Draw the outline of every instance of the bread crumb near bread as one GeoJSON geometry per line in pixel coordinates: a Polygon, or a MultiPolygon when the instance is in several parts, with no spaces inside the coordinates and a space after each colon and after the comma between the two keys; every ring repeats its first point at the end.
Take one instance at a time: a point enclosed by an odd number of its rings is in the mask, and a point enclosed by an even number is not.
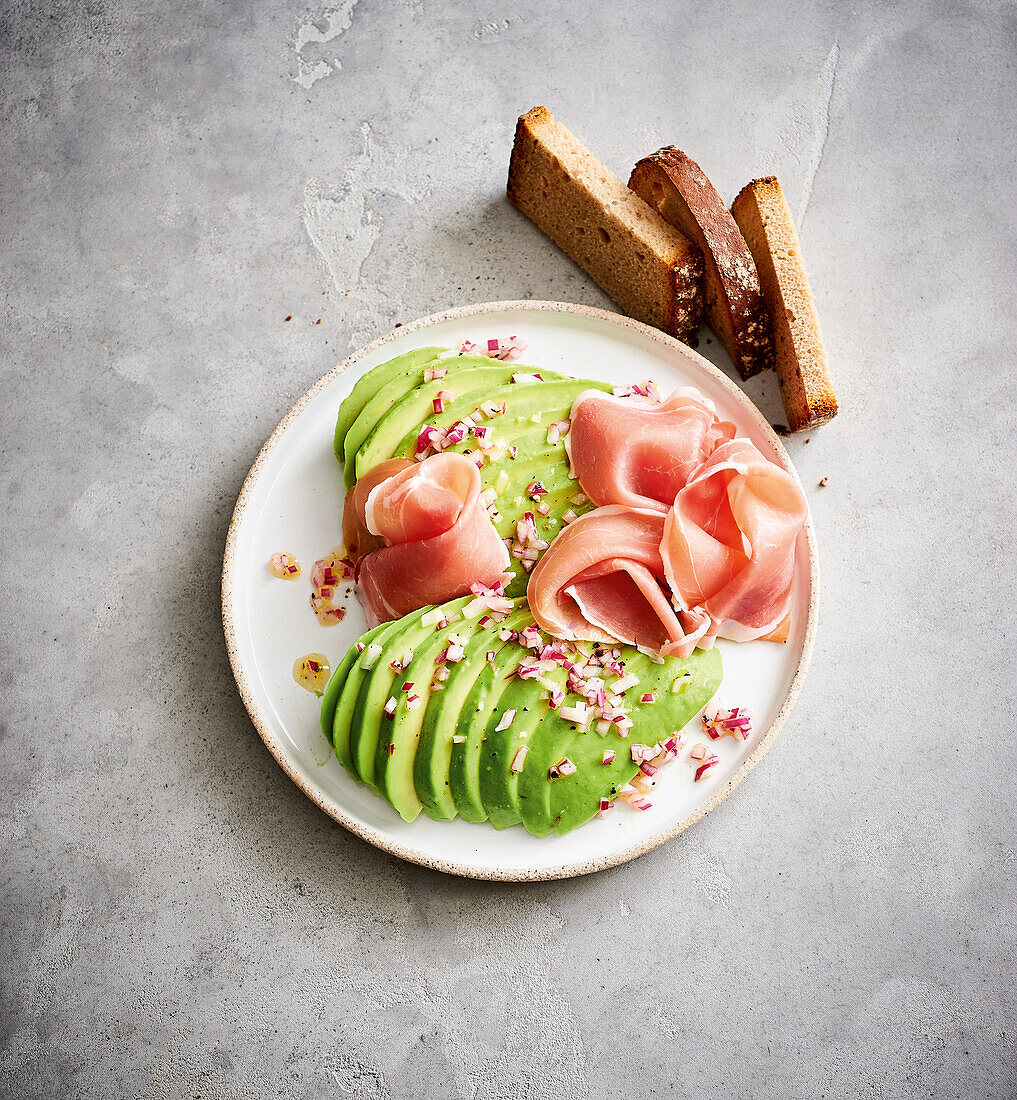
{"type": "Polygon", "coordinates": [[[700,248],[704,263],[704,305],[707,324],[722,342],[743,380],[773,365],[773,347],[768,319],[754,260],[731,213],[699,165],[674,145],[663,148],[638,162],[630,175],[629,187],[700,248]]]}
{"type": "Polygon", "coordinates": [[[754,258],[764,299],[771,319],[775,344],[775,364],[790,431],[801,431],[826,423],[834,417],[838,410],[814,302],[801,254],[800,244],[790,211],[779,183],[774,176],[750,181],[732,203],[731,212],[754,258]]]}
{"type": "Polygon", "coordinates": [[[542,105],[519,117],[511,158],[507,189],[509,199],[586,271],[628,315],[686,341],[693,337],[702,317],[702,260],[698,248],[610,172],[542,105]]]}

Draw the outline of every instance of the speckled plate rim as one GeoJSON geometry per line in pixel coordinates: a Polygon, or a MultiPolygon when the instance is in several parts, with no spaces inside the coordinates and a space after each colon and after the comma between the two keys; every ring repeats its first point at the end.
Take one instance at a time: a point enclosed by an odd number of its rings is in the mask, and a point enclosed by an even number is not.
{"type": "Polygon", "coordinates": [[[732,777],[703,805],[661,834],[598,858],[528,871],[524,869],[494,869],[481,865],[430,857],[407,847],[382,832],[350,817],[340,805],[309,783],[294,768],[257,705],[239,658],[232,603],[235,580],[234,567],[239,525],[265,461],[293,421],[323,388],[367,355],[397,338],[442,322],[512,310],[560,312],[581,315],[637,331],[649,339],[698,360],[700,366],[738,399],[776,450],[784,466],[797,478],[797,473],[779,437],[743,390],[708,360],[669,335],[621,314],[580,304],[537,300],[511,300],[473,304],[436,313],[402,325],[360,348],[315,382],[292,406],[263,445],[245,479],[230,521],[224,554],[221,583],[222,620],[229,659],[239,693],[256,730],[279,765],[308,798],[342,826],[370,844],[401,859],[448,874],[480,880],[518,882],[556,880],[593,873],[628,862],[670,841],[705,817],[731,794],[766,754],[794,707],[811,659],[818,619],[819,568],[816,537],[810,513],[805,527],[810,563],[809,603],[802,652],[785,699],[776,716],[755,747],[732,777]]]}

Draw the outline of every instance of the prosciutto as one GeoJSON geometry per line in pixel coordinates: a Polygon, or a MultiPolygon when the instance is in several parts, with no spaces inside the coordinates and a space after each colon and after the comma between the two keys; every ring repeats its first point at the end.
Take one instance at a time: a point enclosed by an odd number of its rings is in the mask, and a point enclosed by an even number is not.
{"type": "Polygon", "coordinates": [[[664,655],[688,656],[709,626],[705,616],[693,610],[677,612],[672,605],[660,550],[665,521],[664,513],[654,509],[613,505],[595,509],[567,526],[551,544],[530,575],[526,595],[537,626],[556,637],[568,640],[634,644],[664,655]]]}
{"type": "Polygon", "coordinates": [[[585,494],[597,505],[615,504],[666,512],[690,477],[719,444],[736,436],[735,425],[719,419],[711,403],[694,391],[679,388],[660,404],[641,396],[616,397],[596,390],[585,391],[574,401],[566,444],[573,470],[585,494]]]}
{"type": "Polygon", "coordinates": [[[384,539],[368,530],[366,518],[366,504],[372,490],[390,477],[414,465],[410,459],[396,458],[378,464],[369,471],[348,490],[344,506],[342,524],[343,543],[348,557],[356,567],[367,553],[384,545],[384,539]]]}
{"type": "Polygon", "coordinates": [[[679,492],[664,522],[661,552],[666,576],[678,610],[692,609],[709,616],[710,625],[703,640],[717,636],[741,642],[764,637],[786,637],[797,537],[807,518],[807,505],[797,481],[786,471],[763,456],[748,439],[738,438],[720,444],[679,492]]]}
{"type": "Polygon", "coordinates": [[[474,462],[462,455],[448,451],[415,464],[402,459],[400,470],[388,462],[368,473],[360,482],[367,483],[366,491],[355,498],[356,513],[350,519],[351,531],[364,532],[377,542],[360,557],[357,570],[358,593],[372,626],[398,618],[414,610],[468,594],[477,581],[493,586],[504,580],[510,557],[480,500],[481,487],[480,472],[474,462]]]}

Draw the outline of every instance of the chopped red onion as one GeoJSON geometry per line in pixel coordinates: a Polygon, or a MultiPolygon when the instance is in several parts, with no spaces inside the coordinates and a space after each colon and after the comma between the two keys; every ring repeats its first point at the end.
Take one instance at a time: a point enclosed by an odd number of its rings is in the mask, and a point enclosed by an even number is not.
{"type": "Polygon", "coordinates": [[[702,778],[718,765],[720,761],[716,754],[710,754],[697,769],[695,774],[694,781],[698,782],[702,778]]]}
{"type": "Polygon", "coordinates": [[[510,727],[516,716],[516,709],[509,709],[504,712],[498,724],[495,728],[495,732],[500,732],[510,727]]]}

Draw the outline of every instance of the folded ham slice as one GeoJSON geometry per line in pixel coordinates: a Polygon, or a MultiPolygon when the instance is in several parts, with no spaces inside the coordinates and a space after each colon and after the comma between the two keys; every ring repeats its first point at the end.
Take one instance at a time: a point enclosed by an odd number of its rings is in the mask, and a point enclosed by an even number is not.
{"type": "Polygon", "coordinates": [[[691,475],[719,444],[736,436],[735,426],[718,418],[712,404],[694,391],[680,389],[672,393],[661,405],[643,396],[616,397],[593,389],[580,394],[572,406],[570,431],[566,439],[571,465],[585,494],[597,505],[617,504],[666,512],[691,475]]]}
{"type": "Polygon", "coordinates": [[[372,625],[398,618],[418,608],[466,595],[477,581],[492,586],[504,580],[510,556],[480,501],[481,483],[479,468],[463,455],[451,452],[435,455],[417,464],[401,460],[402,466],[387,473],[378,466],[357,483],[370,483],[367,491],[353,500],[358,512],[350,518],[350,530],[367,533],[377,544],[360,558],[357,575],[358,593],[372,625]]]}
{"type": "Polygon", "coordinates": [[[787,471],[765,458],[749,440],[740,438],[720,444],[677,496],[665,520],[661,548],[665,572],[677,607],[705,612],[712,622],[703,640],[716,636],[744,642],[775,633],[789,613],[797,537],[807,518],[807,505],[798,483],[787,471]]]}
{"type": "Polygon", "coordinates": [[[415,465],[411,459],[395,458],[378,464],[369,471],[348,490],[345,500],[342,523],[343,543],[348,557],[356,567],[367,553],[384,545],[384,540],[379,536],[371,533],[368,528],[365,513],[368,498],[372,490],[381,483],[396,474],[415,465]]]}
{"type": "Polygon", "coordinates": [[[537,625],[558,639],[634,644],[665,655],[688,656],[710,624],[697,612],[676,612],[671,604],[660,549],[665,519],[663,512],[617,505],[598,508],[573,522],[557,536],[531,573],[526,596],[537,625]]]}

